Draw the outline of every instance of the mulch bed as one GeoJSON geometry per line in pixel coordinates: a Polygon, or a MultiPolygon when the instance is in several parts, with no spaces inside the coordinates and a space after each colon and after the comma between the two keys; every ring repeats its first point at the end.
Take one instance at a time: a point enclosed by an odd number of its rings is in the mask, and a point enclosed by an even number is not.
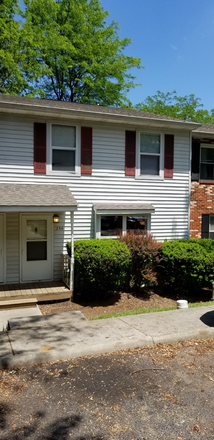
{"type": "Polygon", "coordinates": [[[95,318],[102,315],[114,313],[141,308],[145,308],[149,309],[154,307],[161,308],[176,306],[177,299],[186,299],[191,302],[200,301],[207,301],[211,299],[211,290],[203,290],[197,297],[193,295],[189,296],[183,295],[182,297],[171,291],[163,291],[157,287],[155,288],[148,288],[138,292],[115,292],[104,298],[98,298],[87,300],[76,298],[73,300],[54,301],[46,303],[40,303],[39,307],[43,315],[72,311],[81,311],[87,319],[95,318]]]}

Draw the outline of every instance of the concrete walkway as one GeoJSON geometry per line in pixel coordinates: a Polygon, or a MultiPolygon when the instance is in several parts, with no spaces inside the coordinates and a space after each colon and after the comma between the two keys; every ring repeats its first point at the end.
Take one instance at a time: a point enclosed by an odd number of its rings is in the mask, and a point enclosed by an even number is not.
{"type": "Polygon", "coordinates": [[[111,352],[131,348],[150,346],[159,343],[169,343],[193,339],[204,339],[214,337],[214,305],[212,306],[137,315],[92,321],[88,321],[81,312],[70,312],[44,316],[36,314],[30,317],[23,314],[29,313],[29,309],[16,311],[22,317],[12,317],[11,310],[7,311],[10,330],[0,333],[0,368],[14,368],[20,366],[56,360],[68,359],[77,357],[111,352]]]}

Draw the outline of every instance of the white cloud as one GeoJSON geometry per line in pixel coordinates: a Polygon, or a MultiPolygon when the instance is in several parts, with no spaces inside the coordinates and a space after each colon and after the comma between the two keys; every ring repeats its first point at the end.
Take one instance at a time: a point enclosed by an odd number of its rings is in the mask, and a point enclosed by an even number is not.
{"type": "Polygon", "coordinates": [[[176,46],[172,45],[170,45],[171,49],[176,50],[178,50],[176,46]]]}

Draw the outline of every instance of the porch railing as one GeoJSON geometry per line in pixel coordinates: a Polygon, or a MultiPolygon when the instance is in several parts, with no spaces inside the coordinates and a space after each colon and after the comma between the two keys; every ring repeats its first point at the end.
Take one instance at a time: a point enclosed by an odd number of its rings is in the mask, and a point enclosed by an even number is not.
{"type": "Polygon", "coordinates": [[[62,254],[63,266],[63,274],[62,279],[63,281],[67,286],[71,291],[71,258],[66,254],[62,254]]]}

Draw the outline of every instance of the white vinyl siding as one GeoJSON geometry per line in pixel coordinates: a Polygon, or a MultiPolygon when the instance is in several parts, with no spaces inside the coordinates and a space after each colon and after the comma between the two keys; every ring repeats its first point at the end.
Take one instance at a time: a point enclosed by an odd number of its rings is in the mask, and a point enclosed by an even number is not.
{"type": "MultiPolygon", "coordinates": [[[[125,176],[125,129],[135,130],[137,127],[132,127],[104,124],[95,124],[78,121],[79,125],[93,127],[92,175],[44,175],[34,174],[33,147],[33,122],[51,122],[46,120],[3,116],[5,117],[0,117],[0,182],[11,183],[28,183],[67,184],[78,203],[78,209],[74,214],[74,239],[87,239],[95,237],[93,204],[100,203],[148,203],[154,206],[155,212],[151,214],[151,233],[159,240],[181,238],[188,238],[189,193],[190,153],[190,140],[188,132],[172,131],[165,130],[164,133],[174,134],[174,170],[173,179],[161,180],[155,176],[151,179],[137,179],[133,176],[125,176]]],[[[12,218],[7,226],[7,235],[10,239],[10,247],[7,253],[7,282],[17,282],[19,274],[19,238],[18,234],[19,226],[15,221],[15,216],[18,222],[17,214],[8,214],[7,218],[12,218]]],[[[59,215],[60,219],[58,226],[63,226],[62,230],[54,231],[53,259],[54,263],[54,280],[61,279],[61,253],[66,251],[66,243],[71,238],[70,214],[66,212],[65,221],[62,213],[52,212],[59,215]]],[[[139,127],[139,132],[143,132],[143,127],[139,127]]]]}
{"type": "Polygon", "coordinates": [[[19,213],[8,213],[6,216],[6,283],[15,283],[19,282],[20,272],[20,262],[19,227],[19,213]]]}
{"type": "Polygon", "coordinates": [[[71,240],[71,232],[70,213],[58,213],[60,219],[59,223],[55,224],[53,224],[53,279],[56,281],[61,279],[62,277],[62,272],[63,268],[62,261],[62,253],[66,253],[66,243],[71,240]]]}

